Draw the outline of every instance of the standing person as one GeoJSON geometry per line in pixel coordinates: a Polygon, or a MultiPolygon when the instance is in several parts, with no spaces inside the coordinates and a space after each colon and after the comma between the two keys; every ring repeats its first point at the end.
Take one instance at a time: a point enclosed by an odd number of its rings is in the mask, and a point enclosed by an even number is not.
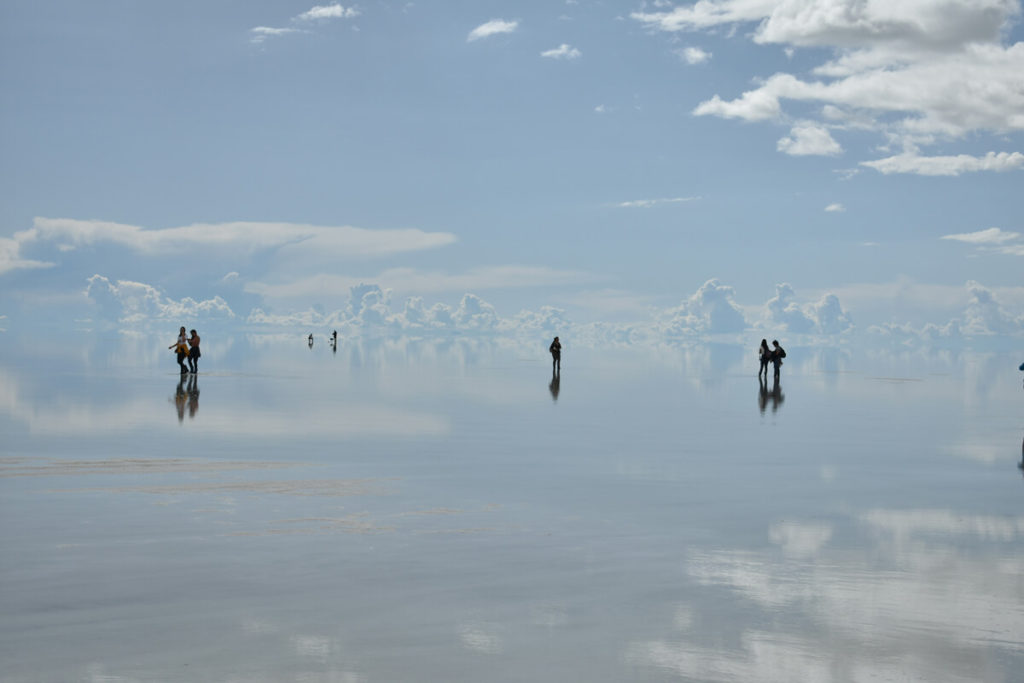
{"type": "Polygon", "coordinates": [[[201,356],[200,346],[200,337],[194,328],[190,332],[191,337],[187,340],[190,348],[189,350],[188,361],[191,373],[196,374],[198,361],[201,356]]]}
{"type": "Polygon", "coordinates": [[[553,372],[560,372],[560,361],[561,345],[558,337],[556,335],[549,347],[549,352],[551,353],[553,360],[553,372]]]}
{"type": "Polygon", "coordinates": [[[782,359],[786,357],[786,353],[777,340],[773,340],[772,344],[774,348],[772,351],[771,358],[774,368],[774,378],[778,380],[780,373],[780,367],[782,364],[782,359]]]}
{"type": "Polygon", "coordinates": [[[187,340],[184,325],[180,329],[177,341],[168,347],[168,349],[175,349],[177,356],[177,363],[179,364],[181,374],[186,374],[188,370],[185,365],[184,361],[188,354],[187,340]]]}
{"type": "Polygon", "coordinates": [[[767,378],[768,366],[772,356],[772,352],[769,348],[766,339],[762,339],[759,349],[759,354],[760,368],[758,374],[759,378],[763,375],[766,380],[767,378]]]}

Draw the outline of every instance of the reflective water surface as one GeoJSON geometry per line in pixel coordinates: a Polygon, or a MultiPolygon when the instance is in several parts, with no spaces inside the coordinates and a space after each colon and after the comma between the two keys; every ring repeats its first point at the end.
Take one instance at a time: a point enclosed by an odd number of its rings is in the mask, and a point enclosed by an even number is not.
{"type": "Polygon", "coordinates": [[[534,348],[471,341],[308,344],[304,337],[205,337],[200,375],[181,377],[163,339],[119,337],[78,344],[5,338],[0,366],[0,681],[1014,681],[1024,665],[1024,480],[1020,469],[1024,397],[1017,359],[993,354],[897,354],[790,348],[779,384],[758,382],[754,345],[597,351],[565,348],[561,373],[553,377],[544,339],[534,348]]]}

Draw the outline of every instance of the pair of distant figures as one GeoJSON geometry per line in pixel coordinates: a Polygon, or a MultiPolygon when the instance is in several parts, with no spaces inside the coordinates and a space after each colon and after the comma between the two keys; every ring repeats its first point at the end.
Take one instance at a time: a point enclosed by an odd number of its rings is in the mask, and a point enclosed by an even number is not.
{"type": "Polygon", "coordinates": [[[181,374],[192,373],[197,373],[199,357],[201,357],[200,346],[200,338],[195,329],[190,330],[190,337],[186,336],[185,326],[181,326],[179,331],[178,340],[167,348],[175,350],[181,374]],[[187,368],[185,364],[186,358],[188,363],[187,368]]]}
{"type": "Polygon", "coordinates": [[[769,348],[766,339],[762,339],[759,349],[760,370],[758,374],[759,378],[763,375],[766,381],[767,377],[769,363],[773,364],[774,372],[774,377],[777,381],[780,375],[780,368],[786,355],[786,353],[777,340],[772,340],[772,348],[769,348]]]}

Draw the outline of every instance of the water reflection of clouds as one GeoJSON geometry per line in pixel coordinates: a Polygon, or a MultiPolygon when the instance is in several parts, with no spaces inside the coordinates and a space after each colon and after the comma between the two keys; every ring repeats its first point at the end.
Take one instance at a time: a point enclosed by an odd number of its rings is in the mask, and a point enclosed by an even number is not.
{"type": "Polygon", "coordinates": [[[877,510],[859,516],[860,528],[869,532],[869,541],[853,548],[834,545],[831,524],[790,522],[772,525],[768,536],[782,551],[727,550],[691,553],[685,566],[688,576],[704,587],[725,589],[745,601],[749,618],[729,622],[742,630],[734,635],[710,634],[705,630],[715,619],[700,620],[700,605],[683,605],[675,609],[692,617],[673,620],[674,637],[634,643],[627,649],[630,660],[669,670],[680,676],[706,681],[856,680],[1001,681],[1010,679],[1012,672],[999,669],[1007,654],[1024,652],[1024,591],[1019,582],[1024,566],[1015,543],[1024,536],[1024,518],[966,515],[950,510],[877,510]],[[742,627],[767,621],[780,625],[775,631],[742,627]]]}

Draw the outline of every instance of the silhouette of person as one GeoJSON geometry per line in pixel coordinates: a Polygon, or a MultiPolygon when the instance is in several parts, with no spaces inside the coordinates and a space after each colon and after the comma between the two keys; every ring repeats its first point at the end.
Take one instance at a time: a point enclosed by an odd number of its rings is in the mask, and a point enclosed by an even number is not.
{"type": "Polygon", "coordinates": [[[558,371],[560,374],[560,362],[561,346],[558,335],[553,340],[549,347],[549,352],[551,353],[553,361],[553,372],[558,371]]]}
{"type": "Polygon", "coordinates": [[[773,340],[772,344],[773,346],[771,360],[774,367],[774,377],[776,381],[776,385],[780,374],[780,368],[783,363],[783,359],[786,357],[786,353],[777,340],[773,340]]]}
{"type": "Polygon", "coordinates": [[[768,366],[772,357],[772,352],[769,348],[766,339],[762,339],[759,349],[759,357],[760,367],[758,375],[760,377],[763,375],[766,380],[768,371],[768,366]]]}
{"type": "Polygon", "coordinates": [[[311,349],[313,347],[314,341],[313,335],[311,332],[308,337],[308,347],[311,349]]]}
{"type": "Polygon", "coordinates": [[[176,350],[177,362],[179,365],[181,374],[186,374],[188,370],[184,363],[184,361],[188,353],[187,340],[184,325],[180,329],[177,341],[167,348],[176,350]]]}
{"type": "Polygon", "coordinates": [[[188,362],[191,373],[195,374],[197,371],[198,361],[201,356],[200,345],[200,337],[194,328],[190,332],[191,335],[187,341],[189,346],[188,362]]]}
{"type": "Polygon", "coordinates": [[[558,397],[560,389],[560,375],[553,371],[552,377],[549,386],[549,390],[551,394],[553,401],[557,402],[558,397]]]}
{"type": "Polygon", "coordinates": [[[337,340],[338,334],[336,330],[334,330],[332,334],[332,342],[335,346],[337,344],[337,340]]]}

